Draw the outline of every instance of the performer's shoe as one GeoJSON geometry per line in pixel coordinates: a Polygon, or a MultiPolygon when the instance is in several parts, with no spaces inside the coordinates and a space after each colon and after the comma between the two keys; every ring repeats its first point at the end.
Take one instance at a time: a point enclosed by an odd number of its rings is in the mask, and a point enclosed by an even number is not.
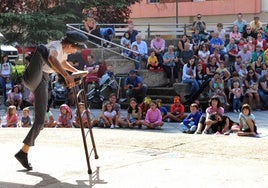
{"type": "Polygon", "coordinates": [[[15,158],[22,164],[22,166],[28,170],[32,170],[32,167],[30,163],[28,163],[28,159],[27,155],[29,155],[21,150],[19,152],[15,154],[15,158]]]}

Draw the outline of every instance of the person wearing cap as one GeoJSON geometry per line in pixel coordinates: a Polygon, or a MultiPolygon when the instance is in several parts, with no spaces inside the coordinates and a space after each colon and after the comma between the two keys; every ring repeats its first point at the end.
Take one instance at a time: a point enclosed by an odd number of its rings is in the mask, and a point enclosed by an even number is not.
{"type": "MultiPolygon", "coordinates": [[[[103,38],[108,41],[112,41],[115,37],[115,32],[113,28],[109,27],[107,28],[101,28],[100,31],[102,38],[103,38]]],[[[110,44],[105,42],[105,44],[104,42],[105,47],[110,47],[110,44]]]]}
{"type": "Polygon", "coordinates": [[[39,45],[31,58],[29,65],[26,68],[23,76],[23,80],[24,84],[28,89],[34,93],[35,102],[34,106],[35,111],[34,122],[30,130],[27,135],[23,141],[23,145],[19,152],[15,154],[15,158],[22,164],[22,166],[28,170],[32,170],[32,166],[28,161],[28,153],[31,147],[35,145],[35,140],[43,128],[45,121],[45,117],[48,101],[48,91],[49,73],[55,72],[61,75],[64,79],[66,83],[67,87],[71,88],[75,86],[74,78],[70,75],[69,75],[67,71],[79,73],[83,74],[69,64],[66,60],[68,54],[75,53],[80,46],[85,44],[83,43],[87,41],[87,36],[81,33],[74,31],[68,31],[65,38],[60,41],[52,41],[45,45],[39,45]]]}
{"type": "Polygon", "coordinates": [[[181,122],[186,118],[187,114],[185,114],[185,110],[184,106],[181,102],[181,100],[179,96],[174,96],[173,100],[173,104],[170,107],[170,113],[167,114],[167,118],[171,121],[176,122],[181,122]]]}
{"type": "Polygon", "coordinates": [[[126,92],[126,95],[129,99],[134,97],[140,103],[142,102],[146,95],[148,87],[146,86],[148,85],[143,84],[142,78],[141,77],[137,75],[135,70],[130,70],[129,73],[128,77],[126,77],[125,82],[124,88],[126,92]]]}
{"type": "Polygon", "coordinates": [[[259,16],[254,16],[254,18],[249,24],[252,29],[253,32],[256,33],[257,33],[260,28],[262,28],[262,22],[260,22],[260,20],[259,16]]]}

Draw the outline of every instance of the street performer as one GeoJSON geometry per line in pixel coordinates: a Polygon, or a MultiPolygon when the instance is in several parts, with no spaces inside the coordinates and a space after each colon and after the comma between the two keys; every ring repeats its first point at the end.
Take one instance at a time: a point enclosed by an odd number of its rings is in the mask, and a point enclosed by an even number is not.
{"type": "Polygon", "coordinates": [[[34,94],[35,102],[34,107],[35,113],[34,118],[35,120],[30,130],[27,135],[23,141],[23,145],[19,152],[15,154],[15,158],[22,164],[22,166],[28,170],[32,170],[32,166],[28,161],[28,153],[31,146],[34,146],[35,140],[44,126],[45,115],[48,102],[48,89],[49,73],[55,72],[62,76],[66,83],[67,87],[71,88],[75,86],[74,78],[70,75],[69,75],[67,71],[77,74],[84,72],[78,70],[72,66],[67,62],[67,58],[68,54],[74,53],[80,48],[85,45],[84,43],[88,40],[87,36],[83,34],[76,31],[67,31],[66,36],[60,41],[52,41],[45,45],[39,45],[31,58],[29,65],[27,66],[23,76],[23,81],[25,86],[29,88],[34,94]]]}

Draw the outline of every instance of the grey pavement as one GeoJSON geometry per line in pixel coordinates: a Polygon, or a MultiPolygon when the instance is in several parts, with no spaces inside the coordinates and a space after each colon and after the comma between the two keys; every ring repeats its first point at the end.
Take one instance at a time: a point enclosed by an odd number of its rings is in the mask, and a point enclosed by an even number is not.
{"type": "MultiPolygon", "coordinates": [[[[62,129],[54,128],[42,130],[36,142],[36,146],[31,149],[29,155],[29,160],[33,166],[33,171],[26,172],[13,156],[22,145],[22,141],[29,130],[28,128],[0,128],[1,163],[0,178],[0,188],[28,188],[33,187],[56,188],[96,187],[119,188],[137,187],[141,188],[192,187],[268,187],[268,139],[267,111],[254,111],[257,121],[257,125],[261,134],[261,138],[251,138],[239,137],[234,134],[227,136],[205,135],[189,135],[181,133],[178,123],[167,123],[159,130],[137,129],[109,129],[93,128],[97,152],[99,159],[94,159],[95,152],[91,152],[90,162],[92,174],[88,175],[80,129],[62,129]]],[[[236,122],[239,113],[227,113],[236,122]]],[[[98,117],[100,110],[91,110],[92,117],[98,117]]],[[[88,149],[92,150],[90,139],[87,137],[88,149]]],[[[52,109],[54,116],[58,113],[58,109],[52,109]]],[[[126,114],[125,109],[122,114],[126,114]]]]}

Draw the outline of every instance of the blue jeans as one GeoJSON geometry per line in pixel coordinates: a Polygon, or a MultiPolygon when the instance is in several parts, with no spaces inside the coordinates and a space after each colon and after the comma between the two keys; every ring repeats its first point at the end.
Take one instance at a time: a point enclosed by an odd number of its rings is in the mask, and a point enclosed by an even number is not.
{"type": "Polygon", "coordinates": [[[1,76],[0,78],[0,82],[2,90],[3,98],[4,98],[4,102],[5,104],[7,99],[6,90],[6,85],[5,78],[1,76]]]}
{"type": "Polygon", "coordinates": [[[240,110],[240,99],[239,98],[235,98],[234,100],[233,98],[233,110],[240,110]]]}
{"type": "Polygon", "coordinates": [[[200,86],[199,88],[199,84],[197,80],[195,79],[193,79],[187,78],[183,80],[183,83],[186,83],[191,84],[190,95],[194,94],[195,92],[199,90],[200,86]]]}
{"type": "Polygon", "coordinates": [[[192,132],[196,131],[197,127],[198,126],[194,125],[194,122],[190,122],[189,124],[184,124],[182,121],[181,125],[183,133],[184,132],[192,131],[192,132]]]}
{"type": "Polygon", "coordinates": [[[268,93],[264,92],[263,90],[259,88],[258,91],[260,98],[266,109],[268,106],[268,96],[267,98],[268,93]]]}

